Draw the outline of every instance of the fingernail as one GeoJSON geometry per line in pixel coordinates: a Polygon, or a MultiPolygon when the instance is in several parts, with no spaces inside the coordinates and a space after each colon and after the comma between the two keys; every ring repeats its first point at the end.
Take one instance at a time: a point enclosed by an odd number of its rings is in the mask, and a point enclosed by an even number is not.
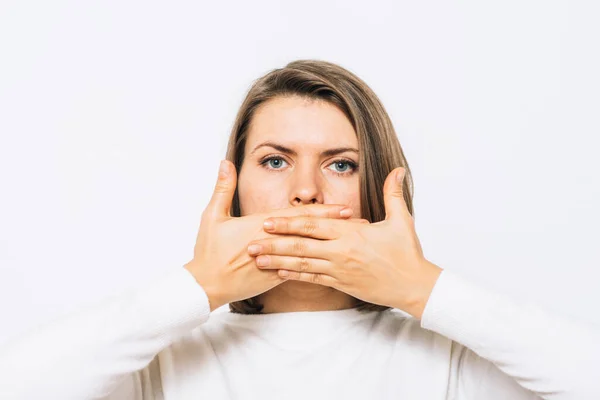
{"type": "Polygon", "coordinates": [[[248,248],[248,252],[252,255],[260,253],[261,249],[261,246],[259,245],[253,244],[255,245],[249,245],[248,248]]]}
{"type": "Polygon", "coordinates": [[[266,221],[265,221],[263,225],[264,225],[265,230],[270,231],[274,230],[274,225],[273,221],[268,220],[266,221]]]}
{"type": "Polygon", "coordinates": [[[219,176],[220,178],[224,178],[228,177],[229,173],[227,162],[224,160],[222,160],[219,167],[219,176]]]}
{"type": "Polygon", "coordinates": [[[280,276],[284,278],[285,278],[289,276],[289,272],[286,270],[280,270],[279,273],[280,276]]]}
{"type": "Polygon", "coordinates": [[[344,217],[349,217],[353,215],[353,210],[350,208],[345,208],[340,211],[340,216],[346,218],[344,217]]]}
{"type": "Polygon", "coordinates": [[[256,264],[259,266],[268,266],[270,263],[269,257],[264,255],[262,255],[256,258],[256,264]]]}

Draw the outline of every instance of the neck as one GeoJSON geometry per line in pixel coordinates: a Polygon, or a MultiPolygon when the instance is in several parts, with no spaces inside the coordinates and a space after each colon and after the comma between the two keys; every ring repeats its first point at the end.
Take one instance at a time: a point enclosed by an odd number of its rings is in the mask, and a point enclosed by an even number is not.
{"type": "Polygon", "coordinates": [[[293,281],[287,281],[260,295],[259,300],[264,307],[262,313],[266,314],[275,313],[305,311],[320,311],[339,310],[352,308],[356,306],[357,300],[351,296],[345,293],[332,288],[307,282],[293,281]]]}

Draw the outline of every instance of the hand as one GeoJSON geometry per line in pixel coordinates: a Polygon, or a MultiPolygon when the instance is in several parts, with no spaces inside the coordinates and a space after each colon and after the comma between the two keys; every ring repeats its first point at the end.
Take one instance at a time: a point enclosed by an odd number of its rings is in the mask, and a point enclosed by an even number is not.
{"type": "Polygon", "coordinates": [[[265,214],[256,214],[240,217],[230,217],[230,211],[237,181],[235,166],[227,160],[222,160],[219,178],[208,206],[203,212],[194,250],[194,258],[183,266],[191,273],[208,295],[211,311],[227,303],[245,299],[258,295],[285,281],[274,271],[266,271],[257,269],[254,264],[254,259],[247,254],[248,243],[252,240],[274,236],[263,231],[263,220],[271,216],[280,217],[304,216],[308,217],[347,218],[353,211],[343,205],[309,205],[278,210],[265,214]],[[341,214],[342,209],[348,210],[341,214]]]}
{"type": "Polygon", "coordinates": [[[406,206],[403,195],[404,167],[392,171],[386,179],[383,190],[386,215],[386,220],[371,224],[364,220],[343,220],[321,219],[304,216],[270,218],[266,220],[265,230],[278,236],[254,241],[250,245],[257,245],[258,251],[248,251],[251,255],[256,256],[256,264],[263,271],[277,271],[282,278],[309,282],[332,287],[367,302],[401,309],[420,319],[425,305],[442,269],[426,260],[414,228],[414,219],[406,206]],[[268,222],[272,222],[272,229],[267,228],[268,222]]]}

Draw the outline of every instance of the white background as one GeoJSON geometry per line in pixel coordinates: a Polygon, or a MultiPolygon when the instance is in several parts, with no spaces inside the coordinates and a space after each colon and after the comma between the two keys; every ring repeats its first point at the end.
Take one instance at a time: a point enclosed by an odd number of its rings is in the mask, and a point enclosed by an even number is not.
{"type": "Polygon", "coordinates": [[[595,1],[412,2],[408,1],[198,2],[155,2],[3,1],[0,6],[0,343],[40,323],[145,282],[190,260],[201,213],[210,197],[236,111],[254,78],[297,58],[316,58],[339,63],[364,79],[380,97],[392,119],[414,175],[417,230],[428,260],[518,300],[532,300],[555,312],[600,325],[600,262],[600,194],[598,146],[600,98],[599,11],[595,1]]]}

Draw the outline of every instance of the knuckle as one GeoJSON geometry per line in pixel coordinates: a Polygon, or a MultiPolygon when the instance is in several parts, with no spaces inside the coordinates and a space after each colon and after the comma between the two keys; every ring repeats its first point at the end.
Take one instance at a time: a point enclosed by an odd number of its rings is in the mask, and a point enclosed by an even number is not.
{"type": "Polygon", "coordinates": [[[228,192],[229,188],[229,185],[227,181],[221,180],[219,179],[215,186],[214,191],[218,193],[223,193],[228,192]]]}
{"type": "Polygon", "coordinates": [[[353,256],[349,253],[343,253],[342,257],[342,261],[343,265],[349,266],[353,265],[353,260],[354,262],[353,256]]]}
{"type": "Polygon", "coordinates": [[[299,256],[303,256],[305,252],[305,246],[306,248],[304,241],[299,238],[295,238],[293,242],[293,251],[295,255],[299,256]]]}
{"type": "Polygon", "coordinates": [[[319,274],[311,274],[309,280],[311,282],[315,284],[319,284],[321,280],[321,279],[319,274]]]}
{"type": "Polygon", "coordinates": [[[304,220],[303,227],[303,232],[306,234],[311,234],[315,232],[317,230],[318,226],[318,222],[313,218],[308,218],[304,220]]]}
{"type": "Polygon", "coordinates": [[[298,263],[299,263],[298,268],[299,271],[301,272],[305,272],[309,271],[310,267],[310,263],[307,258],[303,257],[300,257],[298,263]]]}

